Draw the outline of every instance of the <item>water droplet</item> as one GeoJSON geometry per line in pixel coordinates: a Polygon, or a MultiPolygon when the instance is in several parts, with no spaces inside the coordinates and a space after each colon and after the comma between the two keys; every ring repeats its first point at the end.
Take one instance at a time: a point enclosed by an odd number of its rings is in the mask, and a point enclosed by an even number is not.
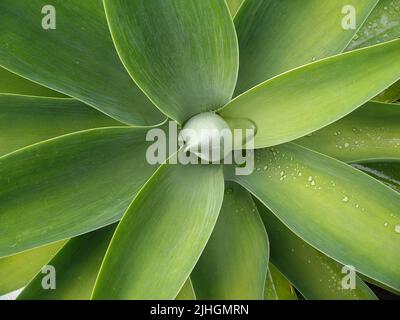
{"type": "Polygon", "coordinates": [[[388,227],[388,223],[386,221],[384,224],[384,227],[388,227]]]}
{"type": "Polygon", "coordinates": [[[316,184],[314,180],[311,182],[312,187],[313,186],[317,185],[316,184]]]}
{"type": "Polygon", "coordinates": [[[313,181],[313,177],[311,176],[309,176],[308,179],[309,182],[313,181]]]}
{"type": "Polygon", "coordinates": [[[351,145],[349,143],[345,143],[344,146],[346,148],[347,148],[351,145]]]}
{"type": "Polygon", "coordinates": [[[395,232],[400,234],[400,224],[399,224],[395,226],[395,232]]]}
{"type": "Polygon", "coordinates": [[[346,203],[349,201],[349,198],[346,196],[344,196],[342,200],[345,204],[346,203]]]}
{"type": "Polygon", "coordinates": [[[300,173],[299,171],[298,176],[301,177],[302,175],[301,171],[300,173]]]}

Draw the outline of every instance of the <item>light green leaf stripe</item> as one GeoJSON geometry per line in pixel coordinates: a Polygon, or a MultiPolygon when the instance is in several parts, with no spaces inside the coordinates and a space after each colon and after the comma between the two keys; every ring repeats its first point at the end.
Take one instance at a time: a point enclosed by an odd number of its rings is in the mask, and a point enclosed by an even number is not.
{"type": "Polygon", "coordinates": [[[356,34],[346,50],[352,50],[373,45],[379,43],[395,39],[400,37],[400,0],[380,0],[361,28],[356,34]]]}
{"type": "Polygon", "coordinates": [[[70,99],[48,98],[25,96],[0,94],[0,126],[1,130],[0,141],[0,156],[4,155],[23,147],[52,138],[66,134],[91,128],[123,125],[92,108],[76,100],[70,99]]]}
{"type": "Polygon", "coordinates": [[[194,292],[192,284],[190,278],[188,278],[183,286],[175,299],[176,300],[196,300],[195,292],[194,292]]]}
{"type": "Polygon", "coordinates": [[[293,284],[306,299],[317,300],[365,300],[376,299],[376,297],[364,282],[356,275],[354,280],[355,288],[346,287],[351,284],[345,276],[349,274],[348,270],[343,269],[343,265],[328,257],[305,242],[291,231],[283,224],[263,205],[257,200],[257,206],[270,236],[271,246],[271,260],[279,269],[293,284]]]}
{"type": "Polygon", "coordinates": [[[256,170],[250,176],[236,176],[231,172],[231,178],[242,185],[251,192],[265,205],[286,225],[301,238],[325,254],[346,265],[353,265],[357,271],[386,285],[396,289],[400,289],[400,249],[400,195],[383,184],[350,166],[328,157],[293,144],[286,144],[278,147],[256,151],[256,170]]]}
{"type": "Polygon", "coordinates": [[[4,258],[0,258],[0,295],[3,295],[21,288],[27,285],[42,267],[47,264],[66,242],[67,241],[61,241],[49,245],[37,248],[4,258]]]}
{"type": "Polygon", "coordinates": [[[19,1],[11,0],[2,0],[0,4],[0,44],[0,65],[26,78],[57,91],[76,98],[122,122],[138,125],[153,125],[161,122],[163,118],[161,114],[137,87],[127,73],[118,57],[108,29],[103,6],[101,0],[53,0],[49,3],[42,0],[19,1]],[[56,10],[56,29],[50,29],[46,30],[42,28],[42,19],[47,22],[46,14],[41,14],[44,5],[52,5],[56,10]]]}
{"type": "Polygon", "coordinates": [[[376,159],[400,159],[400,105],[369,102],[346,117],[324,128],[296,141],[296,143],[343,161],[351,162],[376,159]]]}
{"type": "Polygon", "coordinates": [[[357,30],[351,29],[347,30],[342,27],[342,21],[346,15],[342,13],[343,7],[346,13],[346,6],[353,6],[356,10],[356,22],[361,25],[379,0],[331,0],[327,1],[313,0],[297,0],[285,1],[263,0],[246,0],[235,18],[235,23],[239,41],[240,51],[240,66],[238,82],[235,95],[240,94],[260,83],[286,71],[317,60],[340,53],[346,48],[357,30]]]}
{"type": "Polygon", "coordinates": [[[218,220],[210,239],[197,264],[191,275],[192,283],[198,299],[225,300],[263,300],[264,287],[268,265],[269,253],[268,237],[261,219],[249,194],[239,186],[233,183],[226,184],[224,200],[218,220]]]}
{"type": "Polygon", "coordinates": [[[226,2],[227,4],[232,17],[234,17],[238,11],[240,7],[244,1],[245,0],[226,0],[226,2]]]}
{"type": "Polygon", "coordinates": [[[65,97],[62,94],[37,84],[21,77],[5,69],[0,67],[0,93],[16,94],[37,96],[54,97],[65,97]]]}
{"type": "Polygon", "coordinates": [[[218,109],[231,99],[236,82],[238,69],[238,48],[235,30],[229,11],[224,0],[180,0],[170,1],[148,0],[144,1],[136,0],[104,0],[107,17],[116,47],[123,62],[132,77],[158,108],[170,117],[182,123],[192,116],[201,112],[218,109]]]}
{"type": "Polygon", "coordinates": [[[112,225],[93,232],[85,234],[70,240],[68,242],[48,264],[54,267],[56,274],[56,290],[43,289],[42,281],[45,274],[39,273],[37,275],[22,292],[18,297],[18,300],[85,300],[90,299],[96,278],[108,246],[116,226],[112,225]]]}
{"type": "Polygon", "coordinates": [[[372,162],[354,163],[353,162],[352,166],[362,171],[379,180],[396,191],[400,193],[400,161],[380,161],[376,162],[370,161],[372,162]]]}
{"type": "Polygon", "coordinates": [[[120,219],[137,191],[157,169],[146,162],[145,154],[150,143],[145,141],[148,128],[119,128],[95,129],[67,135],[28,147],[0,158],[0,243],[0,257],[14,254],[18,252],[56,241],[73,237],[96,229],[112,223],[120,219]]]}
{"type": "Polygon", "coordinates": [[[257,128],[255,139],[256,148],[271,146],[290,141],[315,131],[343,117],[371,99],[377,94],[400,78],[400,39],[384,44],[354,51],[325,59],[288,72],[263,83],[233,100],[221,110],[222,117],[231,118],[246,118],[254,122],[257,128]]]}
{"type": "Polygon", "coordinates": [[[221,167],[213,165],[163,165],[145,185],[136,197],[121,221],[116,231],[105,257],[94,291],[93,299],[175,299],[190,274],[201,254],[210,236],[215,224],[223,201],[224,181],[221,167]]]}
{"type": "Polygon", "coordinates": [[[297,296],[294,288],[291,284],[281,272],[271,263],[269,263],[269,268],[268,268],[266,284],[265,285],[264,300],[297,300],[297,296]]]}

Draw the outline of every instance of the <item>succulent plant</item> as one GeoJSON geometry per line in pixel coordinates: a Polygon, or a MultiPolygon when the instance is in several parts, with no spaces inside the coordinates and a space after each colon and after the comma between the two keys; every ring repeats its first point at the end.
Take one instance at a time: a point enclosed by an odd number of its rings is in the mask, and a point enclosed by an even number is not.
{"type": "MultiPolygon", "coordinates": [[[[19,299],[298,299],[377,299],[369,283],[399,295],[400,287],[400,104],[400,30],[400,0],[244,0],[29,0],[1,0],[0,11],[0,295],[24,287],[19,299]],[[168,121],[183,128],[254,129],[254,170],[248,175],[236,175],[237,163],[174,164],[169,160],[157,165],[146,162],[146,153],[153,143],[146,136],[151,129],[165,130],[168,121]]],[[[189,141],[181,135],[191,157],[195,152],[192,147],[204,144],[210,137],[189,141]]]]}

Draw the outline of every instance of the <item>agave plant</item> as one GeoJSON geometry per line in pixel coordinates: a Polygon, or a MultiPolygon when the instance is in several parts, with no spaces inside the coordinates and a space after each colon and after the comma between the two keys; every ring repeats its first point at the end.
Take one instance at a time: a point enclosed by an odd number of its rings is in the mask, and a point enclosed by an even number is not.
{"type": "Polygon", "coordinates": [[[0,251],[0,295],[24,287],[19,299],[298,299],[377,299],[367,282],[398,294],[400,287],[400,193],[400,104],[400,39],[400,0],[244,0],[67,0],[1,0],[0,5],[0,251]],[[236,164],[148,164],[145,154],[152,142],[145,139],[149,129],[164,128],[166,119],[184,126],[197,115],[208,112],[214,115],[207,125],[220,120],[234,130],[252,125],[255,129],[255,170],[249,175],[235,175],[236,164]],[[53,27],[41,28],[49,7],[53,8],[53,27]],[[56,287],[44,286],[51,271],[55,275],[56,287]],[[342,24],[352,18],[355,26],[342,24]]]}

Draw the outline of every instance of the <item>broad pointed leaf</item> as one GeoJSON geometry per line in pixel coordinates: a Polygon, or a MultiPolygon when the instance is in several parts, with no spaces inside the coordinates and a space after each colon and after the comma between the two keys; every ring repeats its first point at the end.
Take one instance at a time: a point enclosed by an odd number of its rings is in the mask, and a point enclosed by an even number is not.
{"type": "Polygon", "coordinates": [[[379,43],[392,40],[400,37],[400,21],[399,17],[400,13],[400,0],[380,0],[365,22],[355,36],[349,45],[346,50],[352,50],[373,45],[379,43]]]}
{"type": "Polygon", "coordinates": [[[290,141],[315,131],[343,117],[363,104],[400,78],[400,39],[384,44],[343,54],[313,63],[276,77],[259,85],[233,100],[221,110],[221,114],[229,120],[229,118],[246,118],[254,122],[257,128],[257,133],[255,137],[255,146],[259,148],[275,145],[290,141]]]}
{"type": "Polygon", "coordinates": [[[99,228],[119,220],[137,191],[157,168],[148,164],[145,157],[147,148],[150,143],[146,141],[147,128],[121,128],[110,128],[94,129],[64,136],[26,148],[0,158],[0,256],[5,256],[52,242],[73,237],[99,228]]]}
{"type": "Polygon", "coordinates": [[[235,18],[235,23],[239,41],[240,51],[240,68],[236,94],[242,93],[256,85],[279,74],[313,61],[337,54],[343,51],[349,43],[357,30],[343,28],[342,21],[345,17],[343,11],[348,14],[349,5],[355,9],[357,29],[367,17],[378,1],[374,0],[331,0],[327,1],[313,0],[297,0],[285,1],[263,0],[246,0],[241,9],[235,18]]]}
{"type": "Polygon", "coordinates": [[[24,78],[17,75],[5,69],[0,67],[0,93],[17,94],[37,96],[54,97],[63,97],[62,94],[37,84],[24,78]]]}
{"type": "Polygon", "coordinates": [[[90,299],[97,275],[115,228],[115,224],[96,231],[71,239],[57,254],[48,264],[55,268],[56,276],[56,287],[54,290],[44,289],[42,285],[43,278],[46,274],[40,272],[29,284],[18,297],[18,300],[85,300],[90,299]]]}
{"type": "Polygon", "coordinates": [[[328,257],[314,248],[297,236],[291,231],[281,222],[263,205],[257,201],[257,206],[261,216],[269,233],[271,241],[271,260],[279,269],[293,284],[306,299],[319,300],[355,300],[376,299],[374,294],[360,278],[354,274],[354,279],[346,278],[350,269],[343,268],[343,265],[328,257]]]}
{"type": "Polygon", "coordinates": [[[224,184],[221,166],[197,165],[176,165],[166,164],[161,167],[145,185],[136,197],[118,226],[102,265],[93,295],[93,299],[175,299],[193,269],[210,236],[216,222],[223,200],[224,184]]]}
{"type": "Polygon", "coordinates": [[[122,124],[93,109],[76,100],[71,99],[45,98],[0,94],[0,126],[1,130],[0,139],[0,155],[4,155],[23,147],[68,133],[98,127],[117,126],[122,124]]]}
{"type": "Polygon", "coordinates": [[[2,258],[0,260],[0,296],[26,286],[41,268],[49,262],[52,258],[62,247],[67,241],[61,241],[53,244],[37,248],[8,257],[2,258]]]}
{"type": "Polygon", "coordinates": [[[400,266],[398,262],[400,258],[400,211],[400,195],[383,184],[350,166],[328,157],[293,144],[287,144],[277,147],[256,151],[256,170],[250,176],[236,176],[231,173],[231,178],[242,185],[251,192],[265,205],[287,226],[301,238],[327,255],[344,264],[354,266],[357,271],[396,289],[400,289],[400,266]]]}
{"type": "Polygon", "coordinates": [[[159,112],[136,86],[127,73],[117,55],[108,29],[103,6],[101,0],[54,0],[49,3],[42,0],[19,1],[11,0],[2,0],[0,4],[0,44],[0,65],[24,77],[57,91],[76,98],[125,123],[142,125],[147,124],[156,124],[162,121],[162,116],[159,112]],[[53,12],[49,5],[53,6],[55,13],[55,29],[44,29],[42,25],[47,26],[53,12]]]}
{"type": "Polygon", "coordinates": [[[264,300],[297,300],[297,296],[294,288],[284,275],[270,262],[269,265],[265,287],[264,296],[264,300]]]}
{"type": "Polygon", "coordinates": [[[132,77],[158,108],[171,118],[181,123],[197,113],[218,109],[228,102],[232,96],[237,77],[238,65],[238,47],[234,26],[227,7],[224,0],[180,0],[170,1],[148,0],[144,1],[136,0],[104,0],[107,17],[116,47],[124,64],[132,77]]]}
{"type": "Polygon", "coordinates": [[[191,279],[198,299],[224,300],[263,299],[265,278],[268,266],[269,252],[268,237],[260,217],[250,195],[237,184],[229,183],[226,187],[223,205],[216,225],[208,243],[192,273],[191,279]]]}
{"type": "Polygon", "coordinates": [[[299,144],[322,153],[344,161],[351,162],[376,159],[400,159],[400,105],[369,102],[346,117],[324,128],[296,141],[299,144]]]}

